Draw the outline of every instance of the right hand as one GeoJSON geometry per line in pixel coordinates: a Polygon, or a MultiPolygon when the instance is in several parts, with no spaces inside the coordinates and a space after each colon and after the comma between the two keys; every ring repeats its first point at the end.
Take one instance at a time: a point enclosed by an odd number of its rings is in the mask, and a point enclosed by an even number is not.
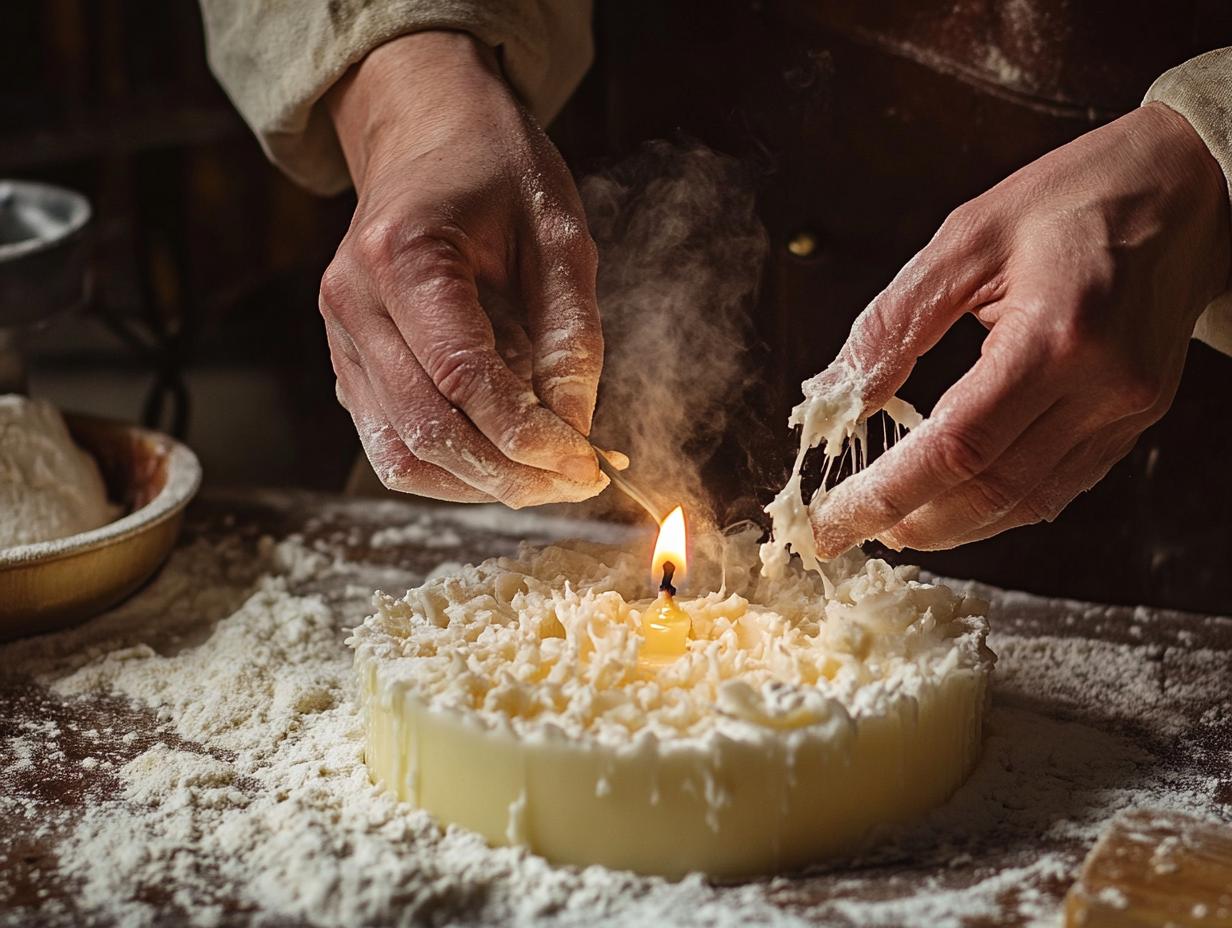
{"type": "Polygon", "coordinates": [[[1195,323],[1210,301],[1228,288],[1230,247],[1227,185],[1219,165],[1186,118],[1160,103],[1150,103],[1073,141],[1026,166],[954,213],[933,239],[856,321],[838,364],[859,374],[866,411],[878,409],[904,383],[917,360],[962,316],[969,312],[990,329],[978,360],[940,399],[928,420],[865,469],[837,486],[811,513],[818,553],[830,558],[872,536],[893,547],[929,550],[953,547],[1056,516],[1079,494],[1091,488],[1133,447],[1141,433],[1164,415],[1176,393],[1195,323]]]}
{"type": "Polygon", "coordinates": [[[494,52],[464,33],[424,32],[397,38],[373,51],[332,90],[328,102],[359,198],[350,228],[322,280],[320,299],[341,401],[351,414],[367,455],[381,481],[391,489],[462,502],[499,501],[513,507],[589,498],[606,486],[588,439],[604,350],[595,294],[596,256],[576,189],[560,156],[504,82],[494,52]]]}

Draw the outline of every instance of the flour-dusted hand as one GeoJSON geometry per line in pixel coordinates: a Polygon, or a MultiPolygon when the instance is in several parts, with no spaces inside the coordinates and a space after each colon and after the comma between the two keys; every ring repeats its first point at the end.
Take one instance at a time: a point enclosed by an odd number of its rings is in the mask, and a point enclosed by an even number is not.
{"type": "Polygon", "coordinates": [[[943,395],[930,418],[863,472],[843,483],[811,514],[819,553],[829,557],[875,535],[894,547],[943,548],[990,536],[1016,526],[1054,518],[1073,498],[1095,484],[1130,450],[1141,432],[1165,413],[1175,394],[1196,320],[1211,298],[1227,288],[1229,272],[1229,200],[1221,170],[1185,119],[1161,104],[1149,104],[1041,158],[951,214],[933,239],[859,317],[839,359],[864,375],[866,409],[877,409],[905,382],[917,358],[932,347],[961,315],[972,312],[989,330],[979,361],[943,395]]]}
{"type": "Polygon", "coordinates": [[[322,280],[320,308],[325,320],[340,399],[350,412],[379,478],[390,488],[458,501],[498,500],[514,507],[587,498],[606,485],[587,440],[603,356],[603,341],[595,297],[596,256],[572,179],[558,153],[505,85],[494,52],[463,33],[427,32],[397,38],[373,51],[334,88],[328,102],[360,198],[351,226],[322,280]]]}

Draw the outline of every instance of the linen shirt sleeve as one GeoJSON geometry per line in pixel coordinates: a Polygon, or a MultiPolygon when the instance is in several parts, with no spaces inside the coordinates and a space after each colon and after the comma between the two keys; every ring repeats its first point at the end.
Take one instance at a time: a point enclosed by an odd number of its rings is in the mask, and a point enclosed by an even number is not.
{"type": "Polygon", "coordinates": [[[439,29],[465,31],[498,50],[511,85],[535,116],[545,124],[560,110],[593,59],[590,0],[244,0],[201,0],[209,65],[273,162],[294,180],[317,193],[335,193],[351,184],[341,149],[322,99],[331,86],[353,65],[380,44],[411,32],[439,29]]]}
{"type": "MultiPolygon", "coordinates": [[[[1161,102],[1184,116],[1202,139],[1221,168],[1232,192],[1232,48],[1223,48],[1200,55],[1164,73],[1150,87],[1143,102],[1161,102]]],[[[1193,335],[1224,353],[1232,355],[1232,291],[1225,291],[1210,304],[1199,320],[1193,335]]]]}

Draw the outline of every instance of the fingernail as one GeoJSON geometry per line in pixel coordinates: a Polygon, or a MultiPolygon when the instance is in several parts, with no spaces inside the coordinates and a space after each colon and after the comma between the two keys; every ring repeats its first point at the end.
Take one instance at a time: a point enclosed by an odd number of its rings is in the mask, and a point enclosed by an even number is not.
{"type": "Polygon", "coordinates": [[[622,452],[615,450],[611,450],[599,449],[600,452],[615,469],[619,471],[625,471],[630,465],[630,460],[628,456],[622,452]]]}
{"type": "Polygon", "coordinates": [[[584,455],[566,458],[562,463],[560,470],[567,478],[577,483],[587,484],[595,482],[599,475],[598,465],[593,455],[584,455]]]}

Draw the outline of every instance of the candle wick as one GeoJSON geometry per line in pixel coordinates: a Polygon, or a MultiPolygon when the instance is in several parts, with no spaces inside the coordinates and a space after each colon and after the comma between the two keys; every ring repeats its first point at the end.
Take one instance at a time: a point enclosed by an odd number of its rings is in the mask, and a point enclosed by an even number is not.
{"type": "Polygon", "coordinates": [[[664,561],[663,568],[662,580],[659,588],[661,592],[666,592],[673,597],[677,591],[672,584],[675,568],[674,563],[670,561],[664,561]]]}

